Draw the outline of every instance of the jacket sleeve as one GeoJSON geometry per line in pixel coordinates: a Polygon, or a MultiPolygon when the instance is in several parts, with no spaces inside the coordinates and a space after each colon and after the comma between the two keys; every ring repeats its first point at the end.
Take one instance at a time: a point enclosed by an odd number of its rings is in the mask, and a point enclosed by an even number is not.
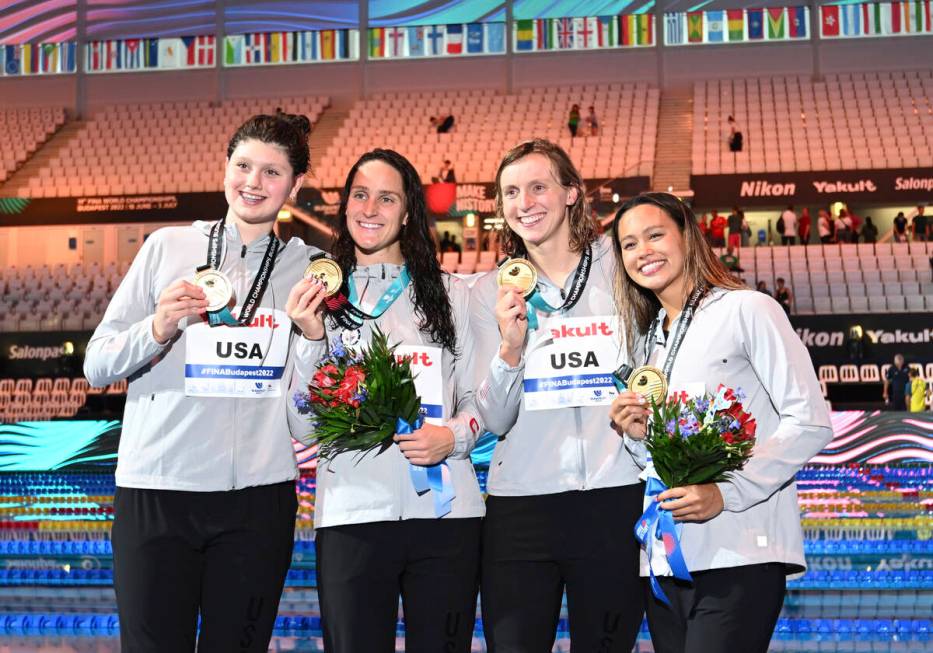
{"type": "Polygon", "coordinates": [[[717,484],[723,496],[725,510],[740,512],[764,501],[793,479],[797,471],[832,439],[831,421],[808,352],[792,328],[790,322],[777,302],[761,294],[750,294],[742,303],[735,318],[746,354],[757,377],[779,416],[778,428],[766,438],[758,441],[749,460],[743,469],[732,474],[730,480],[717,484]]]}
{"type": "Polygon", "coordinates": [[[167,345],[160,345],[153,336],[152,327],[156,305],[158,289],[154,288],[154,272],[162,262],[164,234],[157,231],[146,240],[117,289],[100,323],[91,337],[86,350],[84,364],[84,373],[92,387],[102,387],[131,375],[161,353],[167,345]]]}
{"type": "Polygon", "coordinates": [[[317,341],[308,340],[299,333],[295,336],[294,351],[294,363],[286,403],[287,418],[289,430],[292,437],[308,447],[315,441],[315,435],[308,415],[300,413],[297,408],[296,393],[305,392],[318,364],[327,354],[327,336],[317,341]]]}
{"type": "Polygon", "coordinates": [[[494,306],[489,302],[495,300],[495,293],[486,276],[476,283],[471,292],[470,312],[476,347],[475,359],[476,397],[476,407],[487,430],[499,436],[505,435],[516,423],[523,397],[524,353],[517,366],[511,367],[499,357],[500,335],[494,313],[494,306]]]}
{"type": "Polygon", "coordinates": [[[458,354],[453,372],[455,376],[452,380],[455,393],[455,405],[452,410],[453,414],[446,425],[453,432],[455,440],[454,448],[449,457],[456,459],[465,459],[469,457],[477,439],[484,429],[482,420],[476,405],[475,376],[475,338],[470,323],[470,294],[465,282],[452,277],[449,294],[456,327],[458,354]]]}

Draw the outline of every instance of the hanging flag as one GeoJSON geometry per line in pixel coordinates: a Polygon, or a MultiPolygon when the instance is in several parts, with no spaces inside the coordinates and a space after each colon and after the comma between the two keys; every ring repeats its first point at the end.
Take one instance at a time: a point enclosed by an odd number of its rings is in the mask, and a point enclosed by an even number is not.
{"type": "Polygon", "coordinates": [[[619,43],[617,24],[614,16],[598,16],[599,26],[599,31],[598,46],[604,48],[617,47],[619,43]]]}
{"type": "Polygon", "coordinates": [[[21,70],[17,45],[7,45],[4,47],[5,55],[5,61],[4,72],[8,75],[19,75],[21,70]]]}
{"type": "Polygon", "coordinates": [[[466,52],[472,54],[479,54],[485,52],[485,47],[484,28],[482,23],[471,23],[467,25],[467,33],[466,52]]]}
{"type": "Polygon", "coordinates": [[[649,45],[653,44],[654,39],[653,18],[652,14],[643,13],[637,15],[637,28],[638,26],[637,39],[639,45],[649,45]]]}
{"type": "Polygon", "coordinates": [[[501,54],[506,52],[505,41],[506,26],[504,22],[492,22],[486,24],[486,32],[487,52],[495,54],[501,54]]]}
{"type": "Polygon", "coordinates": [[[760,40],[764,38],[764,20],[763,15],[765,11],[761,8],[747,8],[748,30],[748,36],[749,40],[760,40]]]}
{"type": "Polygon", "coordinates": [[[861,36],[862,32],[860,6],[853,4],[848,4],[841,7],[841,31],[843,35],[852,37],[861,36]]]}
{"type": "Polygon", "coordinates": [[[789,33],[791,38],[808,38],[807,24],[808,8],[801,6],[788,8],[789,22],[789,33]]]}
{"type": "Polygon", "coordinates": [[[901,11],[899,3],[895,2],[890,3],[885,3],[888,15],[889,22],[888,23],[888,34],[897,34],[901,32],[901,11]]]}
{"type": "Polygon", "coordinates": [[[386,51],[385,28],[379,27],[369,29],[369,54],[370,58],[381,58],[386,56],[386,51]]]}
{"type": "Polygon", "coordinates": [[[574,28],[572,18],[559,18],[556,23],[557,27],[557,47],[560,49],[572,49],[574,46],[574,28]]]}
{"type": "MultiPolygon", "coordinates": [[[[543,51],[551,49],[554,41],[552,33],[551,19],[545,18],[535,19],[533,27],[536,38],[536,50],[543,51]]],[[[530,23],[533,21],[524,21],[530,23]]]]}
{"type": "Polygon", "coordinates": [[[692,43],[699,43],[703,42],[703,34],[704,12],[701,11],[687,12],[688,36],[688,41],[692,43]]]}
{"type": "Polygon", "coordinates": [[[255,65],[265,63],[265,56],[264,35],[259,33],[245,34],[245,60],[247,64],[255,65]]]}
{"type": "Polygon", "coordinates": [[[596,24],[596,18],[592,17],[574,18],[575,44],[577,48],[587,49],[597,47],[598,35],[598,28],[596,24]]]}
{"type": "Polygon", "coordinates": [[[424,56],[424,27],[420,26],[416,27],[409,27],[407,36],[409,51],[409,56],[416,57],[424,56]]]}
{"type": "Polygon", "coordinates": [[[444,40],[445,30],[444,26],[435,25],[430,27],[426,34],[428,47],[426,49],[427,56],[436,56],[444,54],[444,40]]]}
{"type": "Polygon", "coordinates": [[[399,58],[406,56],[406,42],[405,44],[406,31],[404,28],[392,27],[387,29],[385,34],[386,48],[386,56],[399,58]]]}
{"type": "Polygon", "coordinates": [[[928,27],[925,25],[924,14],[924,2],[921,0],[909,1],[911,0],[905,0],[904,5],[906,16],[904,23],[907,28],[906,30],[914,33],[928,31],[928,27]]]}
{"type": "Polygon", "coordinates": [[[123,63],[124,69],[131,70],[141,69],[143,64],[142,57],[142,51],[139,39],[126,39],[122,41],[123,57],[123,63]]]}
{"type": "Polygon", "coordinates": [[[820,7],[821,13],[821,21],[822,31],[821,33],[823,37],[838,37],[840,34],[840,26],[839,5],[823,5],[820,7]]]}
{"type": "Polygon", "coordinates": [[[785,7],[770,7],[767,9],[768,19],[768,40],[782,40],[786,38],[785,27],[785,7]]]}
{"type": "Polygon", "coordinates": [[[711,10],[706,12],[707,28],[707,42],[714,43],[722,43],[725,39],[725,18],[723,10],[711,10]]]}
{"type": "Polygon", "coordinates": [[[299,41],[299,48],[300,52],[299,56],[301,61],[306,62],[319,60],[319,44],[318,46],[319,34],[315,31],[303,31],[299,41]]]}
{"type": "Polygon", "coordinates": [[[635,45],[636,31],[637,33],[636,16],[634,15],[622,15],[618,17],[621,26],[622,40],[622,46],[630,46],[635,45]]]}
{"type": "Polygon", "coordinates": [[[321,58],[324,60],[334,60],[336,57],[335,31],[331,29],[320,31],[321,43],[321,58]]]}
{"type": "Polygon", "coordinates": [[[195,47],[196,51],[195,60],[197,66],[212,67],[215,65],[215,46],[216,44],[214,35],[204,35],[196,37],[195,47]]]}
{"type": "Polygon", "coordinates": [[[447,40],[446,38],[446,54],[461,54],[463,51],[463,24],[448,24],[446,27],[447,40]]]}
{"type": "Polygon", "coordinates": [[[671,45],[682,45],[684,42],[683,17],[683,13],[667,13],[665,17],[666,44],[671,45]]]}
{"type": "Polygon", "coordinates": [[[729,41],[744,41],[744,10],[740,9],[732,9],[727,10],[728,26],[729,41]]]}
{"type": "Polygon", "coordinates": [[[243,64],[244,40],[244,35],[227,35],[225,38],[225,47],[224,64],[228,66],[234,66],[243,64]]]}
{"type": "Polygon", "coordinates": [[[60,50],[60,60],[61,72],[70,73],[76,72],[77,64],[77,42],[68,42],[63,44],[60,50]]]}
{"type": "Polygon", "coordinates": [[[38,52],[40,60],[39,70],[43,73],[55,73],[59,72],[58,55],[59,49],[59,45],[54,43],[47,43],[38,45],[38,52]]]}

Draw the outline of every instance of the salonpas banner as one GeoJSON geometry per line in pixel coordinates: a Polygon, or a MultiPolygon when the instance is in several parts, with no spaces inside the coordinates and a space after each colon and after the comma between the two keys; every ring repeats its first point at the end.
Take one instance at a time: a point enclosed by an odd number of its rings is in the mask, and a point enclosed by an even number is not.
{"type": "Polygon", "coordinates": [[[812,203],[821,204],[838,201],[847,202],[908,204],[933,199],[933,168],[912,168],[904,169],[827,171],[775,173],[753,173],[718,175],[691,175],[691,188],[694,192],[694,205],[700,207],[721,205],[727,200],[746,207],[812,203]]]}
{"type": "Polygon", "coordinates": [[[78,376],[82,376],[83,360],[90,332],[30,332],[20,333],[14,332],[0,333],[0,375],[7,377],[78,376]]]}
{"type": "Polygon", "coordinates": [[[881,364],[892,363],[895,354],[903,354],[907,363],[919,363],[923,365],[933,361],[933,324],[928,313],[900,313],[892,314],[812,315],[792,315],[790,319],[795,330],[808,350],[815,368],[822,365],[865,364],[881,364]]]}

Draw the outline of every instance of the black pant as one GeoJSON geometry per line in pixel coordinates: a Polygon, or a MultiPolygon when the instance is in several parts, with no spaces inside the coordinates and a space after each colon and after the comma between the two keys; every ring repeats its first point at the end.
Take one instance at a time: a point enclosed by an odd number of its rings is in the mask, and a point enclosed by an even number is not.
{"type": "Polygon", "coordinates": [[[484,630],[489,653],[550,653],[554,643],[564,589],[567,594],[571,652],[630,653],[637,636],[644,610],[638,568],[638,546],[632,530],[642,511],[643,483],[627,486],[535,496],[508,497],[488,496],[484,527],[481,596],[484,630]]]}
{"type": "Polygon", "coordinates": [[[267,651],[292,553],[297,500],[294,481],[223,492],[198,492],[117,488],[115,495],[115,517],[112,532],[115,589],[120,622],[121,650],[125,653],[183,653],[195,650],[199,612],[202,622],[196,649],[200,652],[235,653],[267,651]]]}
{"type": "Polygon", "coordinates": [[[794,236],[790,236],[782,235],[782,244],[786,246],[787,245],[795,245],[796,243],[796,237],[794,236]]]}
{"type": "Polygon", "coordinates": [[[658,579],[671,604],[670,608],[654,597],[646,578],[644,584],[648,621],[655,653],[767,653],[770,640],[784,600],[786,581],[786,571],[783,563],[768,563],[692,573],[693,584],[666,577],[658,579]]]}
{"type": "Polygon", "coordinates": [[[469,653],[475,620],[478,582],[481,518],[463,519],[419,519],[319,528],[316,533],[317,579],[325,650],[329,653],[394,653],[399,599],[401,594],[405,623],[405,650],[409,653],[469,653]]]}

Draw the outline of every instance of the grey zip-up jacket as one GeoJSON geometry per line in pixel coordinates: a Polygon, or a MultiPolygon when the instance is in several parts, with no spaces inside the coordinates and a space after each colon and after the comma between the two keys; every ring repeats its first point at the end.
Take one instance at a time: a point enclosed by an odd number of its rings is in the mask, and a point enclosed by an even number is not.
{"type": "MultiPolygon", "coordinates": [[[[361,455],[357,452],[342,453],[331,460],[320,459],[318,466],[315,511],[315,528],[404,519],[435,519],[433,490],[420,496],[415,492],[410,476],[410,465],[397,446],[393,445],[380,453],[376,450],[361,455]]],[[[483,427],[474,403],[473,377],[474,341],[469,325],[469,292],[465,282],[450,276],[445,276],[452,307],[459,357],[444,349],[442,353],[443,369],[443,402],[442,419],[455,436],[455,448],[447,460],[455,493],[451,511],[445,518],[483,517],[485,507],[469,455],[483,427]]],[[[410,286],[377,320],[367,320],[360,330],[359,343],[368,344],[374,323],[388,336],[390,344],[439,346],[418,328],[418,322],[410,286]]],[[[353,274],[363,310],[372,309],[371,303],[380,297],[399,274],[402,266],[376,264],[357,268],[353,274]]],[[[305,385],[315,368],[304,364],[311,354],[305,355],[297,369],[305,385]]],[[[329,322],[328,338],[332,343],[339,340],[344,330],[329,322]]],[[[313,431],[299,438],[308,445],[314,441],[313,431]]],[[[304,341],[297,347],[301,352],[314,344],[304,341]]]]}
{"type": "MultiPolygon", "coordinates": [[[[288,323],[282,326],[291,330],[281,396],[264,398],[198,397],[185,395],[186,324],[197,318],[183,319],[178,335],[163,347],[152,336],[152,325],[158,297],[165,288],[179,278],[193,279],[196,267],[205,264],[211,222],[197,222],[190,226],[161,228],[147,239],[117,290],[86,350],[84,372],[92,386],[103,386],[126,377],[129,381],[116,475],[117,485],[125,487],[197,491],[217,491],[271,484],[298,477],[291,434],[305,431],[307,421],[294,410],[289,385],[294,365],[294,340],[305,340],[304,354],[317,360],[325,344],[308,342],[288,323]]],[[[266,250],[269,235],[245,246],[235,226],[229,223],[225,227],[225,254],[220,268],[233,282],[239,306],[248,292],[266,250]]],[[[290,289],[301,279],[310,256],[319,251],[294,238],[279,249],[270,282],[262,298],[261,307],[284,311],[290,289]]]]}
{"type": "MultiPolygon", "coordinates": [[[[473,288],[471,296],[471,315],[477,342],[478,371],[484,377],[478,382],[477,405],[488,430],[501,436],[491,461],[487,487],[490,495],[525,496],[628,485],[638,482],[640,469],[636,462],[636,454],[645,447],[620,436],[611,427],[608,405],[526,411],[523,403],[524,359],[514,368],[508,366],[497,354],[501,342],[495,315],[497,294],[496,271],[480,277],[473,288]]],[[[615,261],[607,238],[603,237],[594,243],[592,268],[581,299],[563,316],[570,317],[616,316],[612,288],[615,261]]],[[[539,274],[538,289],[550,306],[561,306],[572,284],[573,275],[569,275],[565,287],[561,289],[539,274]]]]}

